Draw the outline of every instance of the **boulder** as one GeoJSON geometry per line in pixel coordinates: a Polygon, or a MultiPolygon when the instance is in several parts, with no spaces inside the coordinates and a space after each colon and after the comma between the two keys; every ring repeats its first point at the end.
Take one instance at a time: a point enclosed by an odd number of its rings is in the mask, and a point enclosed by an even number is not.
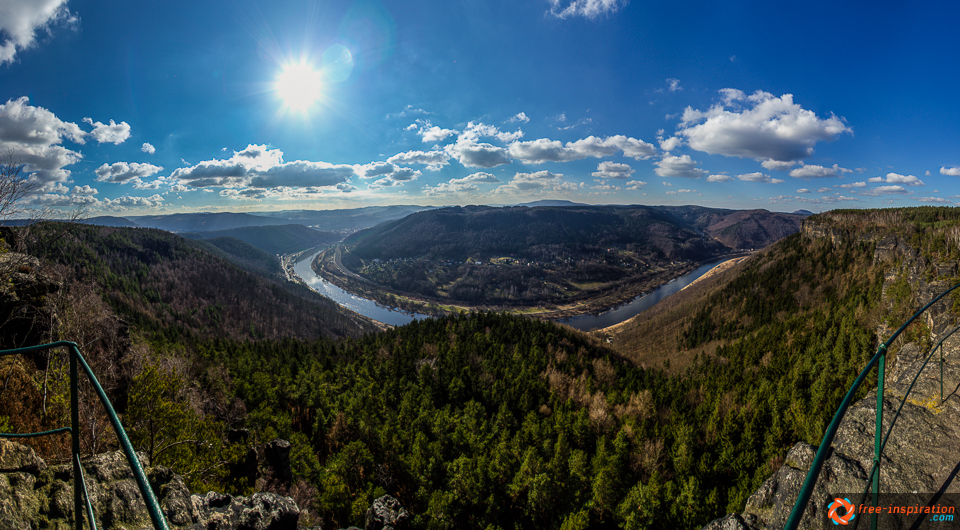
{"type": "Polygon", "coordinates": [[[364,530],[392,530],[400,527],[411,518],[410,513],[402,507],[397,499],[388,495],[384,495],[374,501],[371,507],[367,510],[364,530]]]}

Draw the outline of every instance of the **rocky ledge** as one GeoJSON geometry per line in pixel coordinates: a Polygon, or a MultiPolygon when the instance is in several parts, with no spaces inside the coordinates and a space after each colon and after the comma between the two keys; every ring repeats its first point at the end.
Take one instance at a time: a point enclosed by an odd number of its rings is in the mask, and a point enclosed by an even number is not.
{"type": "MultiPolygon", "coordinates": [[[[184,530],[297,530],[300,510],[293,499],[272,493],[255,493],[249,497],[235,496],[214,492],[198,495],[190,493],[181,477],[165,467],[147,468],[147,475],[171,529],[184,530]]],[[[72,465],[48,466],[30,447],[0,438],[0,528],[7,530],[74,530],[72,465]]],[[[148,530],[153,528],[149,515],[124,454],[120,451],[97,455],[83,461],[87,490],[99,528],[115,530],[148,530]]],[[[411,516],[393,497],[385,496],[374,501],[366,516],[365,530],[400,528],[411,516]]]]}

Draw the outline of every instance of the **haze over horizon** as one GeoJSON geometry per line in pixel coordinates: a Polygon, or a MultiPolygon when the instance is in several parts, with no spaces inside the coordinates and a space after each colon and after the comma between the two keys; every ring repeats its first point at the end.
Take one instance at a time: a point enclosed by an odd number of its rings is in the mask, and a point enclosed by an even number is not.
{"type": "Polygon", "coordinates": [[[395,204],[510,204],[553,198],[593,204],[682,204],[781,211],[954,204],[960,199],[960,101],[956,96],[960,73],[948,60],[960,53],[960,36],[952,25],[960,13],[959,4],[888,6],[818,1],[794,10],[765,2],[696,2],[680,10],[668,4],[618,0],[546,0],[401,3],[389,0],[174,2],[152,5],[82,0],[0,0],[0,155],[23,164],[40,190],[27,199],[32,205],[70,208],[84,203],[92,215],[137,215],[185,212],[347,208],[395,204]]]}

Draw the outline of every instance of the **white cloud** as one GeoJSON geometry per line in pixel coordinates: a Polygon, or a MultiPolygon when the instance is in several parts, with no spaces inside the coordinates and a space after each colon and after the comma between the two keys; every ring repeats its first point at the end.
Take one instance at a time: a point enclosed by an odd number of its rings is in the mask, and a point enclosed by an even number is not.
{"type": "Polygon", "coordinates": [[[817,193],[828,193],[832,191],[832,189],[827,187],[822,187],[817,190],[817,193]]]}
{"type": "Polygon", "coordinates": [[[94,171],[97,176],[96,180],[100,182],[106,182],[122,184],[126,183],[134,179],[141,179],[155,174],[163,170],[163,167],[147,164],[135,163],[117,162],[111,165],[103,164],[94,171]]]}
{"type": "Polygon", "coordinates": [[[161,206],[164,200],[161,195],[157,194],[149,197],[122,196],[116,199],[109,199],[103,200],[99,206],[103,209],[108,210],[120,211],[134,208],[139,209],[155,208],[161,206]]]}
{"type": "Polygon", "coordinates": [[[18,52],[29,48],[34,44],[37,32],[44,29],[48,29],[57,24],[75,25],[77,20],[66,7],[67,0],[5,0],[0,3],[0,34],[5,38],[0,44],[0,65],[14,61],[18,52]]]}
{"type": "Polygon", "coordinates": [[[758,172],[745,174],[739,175],[738,174],[737,178],[742,181],[753,182],[770,183],[773,179],[768,175],[758,172]]]}
{"type": "Polygon", "coordinates": [[[910,186],[924,186],[923,182],[915,176],[911,175],[903,175],[891,172],[886,175],[885,183],[904,184],[910,186]]]}
{"type": "Polygon", "coordinates": [[[382,177],[368,185],[368,189],[381,189],[387,187],[397,186],[409,181],[415,180],[421,176],[421,171],[409,168],[401,167],[389,162],[375,162],[365,165],[354,166],[354,170],[360,178],[367,179],[377,177],[382,177]]]}
{"type": "Polygon", "coordinates": [[[669,92],[674,92],[684,90],[680,85],[679,79],[673,78],[667,78],[666,81],[668,88],[669,92]]]}
{"type": "Polygon", "coordinates": [[[706,180],[709,182],[726,182],[732,179],[732,177],[728,175],[718,174],[713,174],[708,176],[706,180]]]}
{"type": "Polygon", "coordinates": [[[554,191],[571,190],[562,180],[563,175],[550,172],[545,170],[531,173],[516,173],[509,183],[498,187],[492,192],[497,194],[524,193],[536,191],[552,190],[554,191]]]}
{"type": "Polygon", "coordinates": [[[665,177],[680,177],[696,179],[707,175],[707,172],[696,167],[696,162],[693,161],[689,155],[676,156],[666,155],[660,161],[656,163],[657,167],[654,171],[658,176],[665,177]]]}
{"type": "Polygon", "coordinates": [[[927,203],[946,204],[954,204],[954,202],[948,199],[940,197],[920,197],[915,200],[922,202],[927,203]]]}
{"type": "Polygon", "coordinates": [[[662,150],[668,152],[674,150],[682,145],[682,138],[675,136],[665,139],[660,139],[659,143],[662,150]]]}
{"type": "Polygon", "coordinates": [[[84,122],[89,123],[94,129],[88,134],[93,137],[100,143],[112,143],[116,145],[124,142],[130,135],[130,125],[125,122],[118,124],[111,119],[109,125],[104,124],[100,122],[95,122],[90,118],[84,118],[84,122]]]}
{"type": "Polygon", "coordinates": [[[895,194],[906,195],[911,193],[907,189],[899,185],[887,185],[885,186],[879,186],[861,193],[864,195],[876,196],[888,194],[895,194]]]}
{"type": "Polygon", "coordinates": [[[425,126],[418,132],[422,137],[422,142],[438,142],[458,133],[456,130],[448,129],[443,129],[437,126],[425,126]]]}
{"type": "Polygon", "coordinates": [[[945,167],[941,167],[939,171],[941,175],[952,176],[960,176],[960,167],[953,167],[949,168],[945,167]]]}
{"type": "Polygon", "coordinates": [[[149,154],[154,154],[156,151],[156,149],[152,144],[148,143],[143,143],[141,149],[142,152],[149,154]]]}
{"type": "Polygon", "coordinates": [[[626,0],[549,0],[550,6],[549,13],[556,17],[563,19],[576,16],[581,16],[592,19],[600,15],[616,13],[621,7],[626,4],[626,0]]]}
{"type": "Polygon", "coordinates": [[[87,133],[74,123],[62,121],[47,109],[30,105],[28,97],[19,97],[0,105],[0,153],[4,156],[10,155],[15,161],[24,165],[24,171],[30,175],[30,182],[37,186],[39,191],[50,191],[56,183],[70,182],[71,171],[63,168],[82,160],[82,154],[59,145],[66,139],[78,144],[84,144],[87,133]]]}
{"type": "Polygon", "coordinates": [[[805,188],[801,188],[797,190],[797,193],[804,194],[811,193],[811,190],[805,188]]]}
{"type": "Polygon", "coordinates": [[[778,98],[771,94],[759,91],[747,97],[742,91],[724,88],[721,92],[723,100],[706,111],[700,111],[687,107],[683,114],[679,134],[686,137],[691,148],[707,153],[735,157],[771,160],[783,162],[811,157],[816,142],[832,140],[840,134],[851,131],[840,118],[834,116],[824,119],[794,103],[792,95],[786,94],[778,98]],[[747,104],[751,108],[741,109],[740,102],[747,104]]]}
{"type": "Polygon", "coordinates": [[[507,149],[486,143],[479,143],[474,140],[458,141],[454,144],[448,145],[443,150],[449,155],[457,160],[466,167],[475,167],[490,168],[511,163],[510,159],[507,155],[507,149]]]}
{"type": "Polygon", "coordinates": [[[528,123],[530,120],[528,116],[524,112],[520,112],[506,121],[510,122],[513,123],[513,122],[528,123]]]}
{"type": "Polygon", "coordinates": [[[762,167],[768,170],[785,171],[793,167],[798,162],[794,161],[779,161],[768,159],[761,162],[762,167]]]}
{"type": "Polygon", "coordinates": [[[644,181],[635,180],[631,181],[626,181],[626,189],[631,190],[639,190],[643,188],[647,183],[644,181]]]}
{"type": "Polygon", "coordinates": [[[603,161],[598,166],[598,170],[592,173],[593,177],[609,179],[627,179],[636,171],[626,164],[603,161]]]}
{"type": "Polygon", "coordinates": [[[843,174],[852,172],[852,170],[840,167],[837,163],[830,168],[812,164],[810,165],[801,165],[801,167],[791,170],[789,174],[791,177],[803,179],[832,177],[837,177],[843,174]]]}
{"type": "Polygon", "coordinates": [[[419,164],[426,165],[427,171],[436,171],[449,164],[450,156],[442,151],[408,151],[410,152],[400,153],[389,158],[387,162],[395,164],[419,164]]]}
{"type": "Polygon", "coordinates": [[[496,136],[498,140],[504,143],[509,143],[518,140],[524,136],[523,130],[518,129],[517,131],[513,132],[498,132],[496,136]]]}
{"type": "Polygon", "coordinates": [[[510,157],[523,163],[532,164],[538,164],[546,162],[565,162],[583,159],[589,157],[599,158],[616,155],[617,151],[622,151],[624,155],[638,160],[648,158],[657,154],[656,148],[652,145],[637,139],[619,135],[602,139],[592,136],[564,144],[559,141],[543,138],[531,141],[511,143],[508,147],[510,157]]]}
{"type": "Polygon", "coordinates": [[[434,187],[424,186],[423,191],[424,195],[433,196],[451,194],[460,194],[473,193],[479,190],[478,183],[494,183],[501,182],[494,175],[483,172],[478,172],[462,178],[456,178],[452,179],[448,182],[441,183],[434,187]]]}
{"type": "Polygon", "coordinates": [[[884,182],[884,177],[871,177],[869,178],[868,178],[867,182],[872,183],[877,183],[884,182]]]}
{"type": "Polygon", "coordinates": [[[74,195],[82,195],[87,196],[99,194],[98,190],[88,185],[83,186],[76,186],[72,189],[71,194],[74,195]]]}
{"type": "Polygon", "coordinates": [[[285,187],[332,187],[345,182],[356,174],[354,166],[305,161],[283,162],[283,153],[278,149],[269,149],[265,146],[252,144],[228,159],[217,159],[201,162],[193,166],[175,170],[170,177],[171,182],[194,187],[251,187],[262,188],[285,187]]]}
{"type": "Polygon", "coordinates": [[[861,188],[866,187],[866,182],[865,182],[859,181],[861,182],[856,182],[840,185],[840,188],[848,189],[853,188],[861,188]]]}

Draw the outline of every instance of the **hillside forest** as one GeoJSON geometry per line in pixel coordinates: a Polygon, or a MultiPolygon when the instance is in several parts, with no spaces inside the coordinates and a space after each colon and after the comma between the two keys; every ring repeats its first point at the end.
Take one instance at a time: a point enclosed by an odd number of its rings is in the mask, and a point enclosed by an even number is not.
{"type": "MultiPolygon", "coordinates": [[[[957,260],[960,212],[946,207],[824,213],[806,221],[830,229],[831,238],[796,232],[748,259],[734,272],[697,285],[694,308],[676,316],[671,332],[654,336],[657,346],[636,347],[645,340],[634,322],[619,335],[584,334],[556,324],[488,311],[421,320],[386,331],[305,291],[240,268],[178,236],[157,230],[48,223],[3,230],[2,348],[63,339],[77,342],[115,403],[137,448],[148,453],[152,465],[167,466],[184,476],[193,491],[273,491],[292,496],[303,510],[301,524],[335,528],[361,524],[371,500],[389,493],[413,514],[412,529],[473,528],[489,529],[698,528],[724,513],[741,511],[748,496],[782,463],[787,449],[800,439],[816,445],[843,394],[878,345],[876,330],[895,324],[917,302],[895,263],[874,259],[879,237],[892,235],[924,255],[931,279],[944,272],[934,264],[957,260]],[[291,441],[293,480],[243,476],[233,472],[250,447],[277,438],[291,441]],[[666,359],[643,353],[653,347],[672,351],[666,359]]],[[[0,431],[35,431],[67,425],[66,370],[62,351],[25,358],[0,358],[0,431]]],[[[87,455],[115,447],[103,417],[84,390],[82,448],[87,455]]],[[[49,461],[68,459],[67,440],[48,438],[29,442],[49,461]]],[[[927,331],[912,327],[907,340],[921,340],[927,331]]]]}

